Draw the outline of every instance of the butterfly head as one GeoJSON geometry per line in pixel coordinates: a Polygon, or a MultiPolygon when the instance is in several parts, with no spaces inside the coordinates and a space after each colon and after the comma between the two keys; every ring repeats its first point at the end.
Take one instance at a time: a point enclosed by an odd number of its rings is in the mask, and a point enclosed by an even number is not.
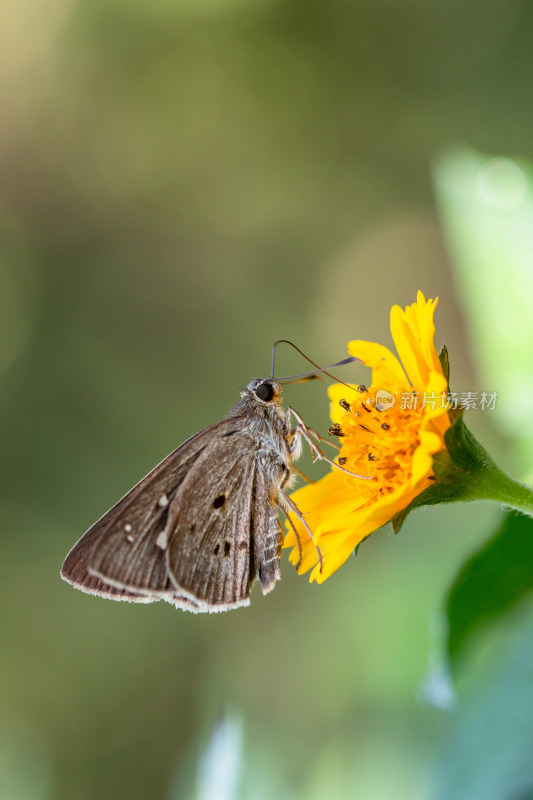
{"type": "Polygon", "coordinates": [[[267,378],[263,379],[252,379],[242,394],[243,397],[248,397],[265,405],[273,404],[278,406],[281,402],[282,394],[282,386],[278,381],[272,378],[267,378]]]}

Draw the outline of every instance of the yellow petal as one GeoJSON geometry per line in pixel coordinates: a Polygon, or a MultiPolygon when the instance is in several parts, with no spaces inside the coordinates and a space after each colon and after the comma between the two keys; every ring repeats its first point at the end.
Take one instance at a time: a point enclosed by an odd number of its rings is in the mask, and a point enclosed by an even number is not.
{"type": "Polygon", "coordinates": [[[402,363],[413,386],[417,388],[425,387],[428,383],[430,371],[443,372],[433,343],[435,331],[433,316],[437,301],[425,301],[424,295],[420,291],[416,302],[404,310],[397,305],[392,308],[390,317],[391,331],[396,348],[402,363]]]}
{"type": "MultiPolygon", "coordinates": [[[[425,482],[430,474],[432,474],[432,469],[433,461],[431,452],[425,447],[418,447],[413,456],[411,471],[411,479],[409,483],[410,487],[414,489],[415,496],[421,491],[419,488],[421,484],[425,482]]],[[[398,511],[402,510],[400,507],[398,511]]]]}
{"type": "Polygon", "coordinates": [[[340,406],[339,402],[342,398],[350,402],[350,388],[353,392],[357,392],[357,384],[348,384],[349,388],[343,384],[334,384],[328,387],[328,393],[330,400],[330,417],[333,423],[340,424],[345,413],[345,410],[340,406]]]}
{"type": "Polygon", "coordinates": [[[323,559],[322,571],[320,568],[320,564],[316,564],[309,578],[310,582],[315,581],[320,584],[324,582],[329,577],[348,559],[353,552],[355,545],[352,545],[350,541],[330,551],[323,559]]]}
{"type": "Polygon", "coordinates": [[[399,361],[388,348],[380,344],[358,340],[355,340],[348,343],[348,350],[350,354],[358,358],[367,366],[371,367],[373,371],[372,380],[372,384],[381,388],[383,385],[399,385],[402,387],[408,386],[408,382],[405,374],[399,361]]]}

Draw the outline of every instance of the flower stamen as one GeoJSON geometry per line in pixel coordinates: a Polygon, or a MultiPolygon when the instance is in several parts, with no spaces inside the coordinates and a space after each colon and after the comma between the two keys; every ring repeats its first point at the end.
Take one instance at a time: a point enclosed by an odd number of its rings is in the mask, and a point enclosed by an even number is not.
{"type": "Polygon", "coordinates": [[[344,437],[345,435],[340,426],[338,423],[336,423],[330,427],[328,432],[331,436],[344,437]]]}

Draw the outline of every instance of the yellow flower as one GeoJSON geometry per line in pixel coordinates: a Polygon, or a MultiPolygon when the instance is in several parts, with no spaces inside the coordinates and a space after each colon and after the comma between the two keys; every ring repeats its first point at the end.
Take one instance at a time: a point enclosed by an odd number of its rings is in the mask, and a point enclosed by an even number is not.
{"type": "MultiPolygon", "coordinates": [[[[313,568],[310,579],[321,583],[343,564],[358,544],[375,530],[389,521],[434,481],[433,455],[445,448],[444,435],[450,425],[447,406],[448,385],[433,341],[435,332],[433,317],[438,299],[426,301],[420,291],[415,302],[404,310],[395,305],[391,311],[391,333],[402,364],[387,347],[371,342],[353,341],[348,344],[348,351],[372,369],[372,385],[368,388],[337,384],[330,387],[332,434],[337,435],[342,446],[337,462],[352,473],[373,479],[363,480],[349,476],[335,468],[321,480],[297,490],[292,496],[300,508],[322,554],[323,565],[321,572],[316,548],[302,524],[292,515],[302,549],[299,573],[313,568]]],[[[292,547],[290,561],[296,565],[300,558],[295,533],[289,529],[283,547],[292,547]]]]}

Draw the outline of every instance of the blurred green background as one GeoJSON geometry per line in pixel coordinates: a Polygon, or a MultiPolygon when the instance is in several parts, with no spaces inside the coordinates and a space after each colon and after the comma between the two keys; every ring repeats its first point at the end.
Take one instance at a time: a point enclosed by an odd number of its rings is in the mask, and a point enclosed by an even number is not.
{"type": "MultiPolygon", "coordinates": [[[[193,616],[162,603],[146,607],[114,603],[78,593],[58,578],[63,557],[83,531],[159,460],[191,434],[224,416],[250,377],[268,373],[272,341],[289,337],[323,365],[344,357],[347,340],[360,337],[390,344],[388,309],[415,301],[417,289],[439,298],[436,344],[449,346],[454,390],[501,390],[479,370],[463,302],[464,284],[453,277],[431,180],[434,160],[457,144],[509,156],[533,157],[531,85],[533,9],[529,3],[399,0],[307,1],[245,0],[7,0],[0,30],[0,426],[2,461],[1,539],[0,784],[8,800],[225,797],[200,787],[197,770],[213,725],[225,708],[239,721],[243,758],[242,794],[247,798],[348,798],[414,800],[439,797],[439,760],[444,757],[455,712],[427,704],[423,684],[434,663],[442,596],[462,562],[499,521],[498,509],[468,506],[416,512],[398,538],[381,531],[325,585],[310,585],[282,559],[283,580],[267,599],[255,591],[251,607],[223,615],[193,616]]],[[[288,387],[285,398],[319,431],[328,427],[325,386],[318,382],[288,387]]],[[[506,468],[512,451],[507,432],[481,411],[469,419],[506,468]]],[[[278,375],[304,371],[306,364],[288,349],[279,351],[278,375]]],[[[344,369],[343,379],[370,380],[364,368],[344,369]]],[[[470,674],[484,674],[485,653],[470,674]]]]}

